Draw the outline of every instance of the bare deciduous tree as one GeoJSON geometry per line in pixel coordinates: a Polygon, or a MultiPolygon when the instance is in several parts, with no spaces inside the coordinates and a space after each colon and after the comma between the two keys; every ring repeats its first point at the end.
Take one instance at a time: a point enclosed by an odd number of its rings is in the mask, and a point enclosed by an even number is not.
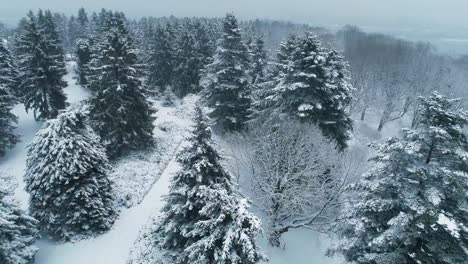
{"type": "Polygon", "coordinates": [[[236,162],[231,164],[243,165],[244,170],[234,169],[240,173],[248,175],[246,184],[251,187],[252,195],[256,205],[267,214],[267,227],[269,243],[273,246],[279,246],[282,234],[293,228],[307,228],[322,231],[337,218],[339,208],[342,202],[342,192],[349,179],[350,172],[354,169],[347,154],[337,150],[335,145],[322,135],[319,129],[313,125],[304,124],[297,121],[275,121],[251,124],[249,132],[237,137],[237,147],[242,146],[235,154],[236,162]]]}

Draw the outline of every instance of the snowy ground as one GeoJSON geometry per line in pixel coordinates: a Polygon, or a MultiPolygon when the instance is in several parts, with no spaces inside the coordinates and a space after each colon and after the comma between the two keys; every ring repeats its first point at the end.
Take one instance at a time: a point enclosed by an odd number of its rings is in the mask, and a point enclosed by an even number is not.
{"type": "Polygon", "coordinates": [[[114,183],[114,189],[118,204],[128,207],[131,207],[141,202],[163,172],[161,168],[165,168],[185,134],[191,122],[191,116],[188,114],[193,107],[197,99],[197,96],[188,96],[181,102],[177,102],[174,107],[166,107],[161,105],[159,101],[153,100],[154,106],[157,109],[154,134],[156,139],[156,147],[151,150],[140,151],[131,153],[130,155],[116,161],[112,166],[113,168],[109,176],[114,183]]]}

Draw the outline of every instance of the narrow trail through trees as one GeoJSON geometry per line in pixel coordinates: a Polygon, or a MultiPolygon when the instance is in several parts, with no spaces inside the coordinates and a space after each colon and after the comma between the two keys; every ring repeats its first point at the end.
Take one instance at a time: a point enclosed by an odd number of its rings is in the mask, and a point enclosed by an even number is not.
{"type": "Polygon", "coordinates": [[[84,263],[95,264],[125,264],[127,260],[130,249],[137,237],[141,228],[154,213],[159,210],[162,205],[162,196],[168,192],[170,180],[173,174],[177,172],[180,168],[176,158],[176,154],[179,150],[183,139],[178,144],[176,149],[172,154],[170,161],[166,164],[160,176],[141,203],[131,208],[122,210],[118,219],[110,231],[98,237],[73,243],[58,244],[47,240],[41,240],[38,245],[40,248],[36,258],[36,264],[61,264],[65,263],[74,264],[80,264],[84,263]]]}

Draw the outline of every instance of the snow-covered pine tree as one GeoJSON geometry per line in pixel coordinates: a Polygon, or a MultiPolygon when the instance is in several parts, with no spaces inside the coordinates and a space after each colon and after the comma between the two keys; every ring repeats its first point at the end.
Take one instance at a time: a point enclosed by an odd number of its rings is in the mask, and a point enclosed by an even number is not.
{"type": "Polygon", "coordinates": [[[178,36],[176,50],[175,54],[177,55],[174,71],[175,78],[174,79],[174,90],[178,96],[182,97],[197,90],[199,82],[199,72],[203,66],[200,62],[200,57],[197,51],[197,40],[195,39],[194,30],[187,22],[184,29],[182,29],[180,35],[178,36]]]}
{"type": "Polygon", "coordinates": [[[199,91],[201,72],[210,61],[213,53],[213,48],[207,35],[207,30],[205,25],[197,21],[187,21],[181,25],[177,36],[177,43],[175,51],[174,76],[178,77],[173,79],[174,90],[177,95],[182,97],[190,93],[194,93],[199,91]]]}
{"type": "Polygon", "coordinates": [[[78,10],[77,22],[78,28],[78,39],[84,39],[87,37],[88,31],[88,25],[89,21],[88,16],[85,9],[83,7],[78,10]]]}
{"type": "Polygon", "coordinates": [[[64,61],[63,50],[51,16],[49,16],[50,12],[43,13],[39,11],[37,17],[31,10],[25,19],[20,22],[20,26],[16,39],[16,51],[18,60],[19,76],[19,88],[20,92],[23,96],[23,100],[27,111],[33,109],[35,120],[41,120],[53,118],[57,116],[59,110],[64,109],[66,105],[66,97],[62,89],[66,87],[66,83],[62,78],[66,73],[64,61]]]}
{"type": "Polygon", "coordinates": [[[157,90],[162,93],[166,87],[172,85],[173,79],[174,61],[175,53],[174,55],[175,41],[171,25],[169,24],[163,27],[161,26],[156,29],[154,34],[154,38],[152,42],[152,48],[150,52],[150,58],[148,68],[148,75],[147,84],[150,89],[157,90]]]}
{"type": "Polygon", "coordinates": [[[273,99],[275,95],[274,89],[281,81],[288,72],[289,66],[289,59],[293,50],[297,47],[298,37],[291,33],[286,40],[280,43],[280,47],[278,51],[276,60],[272,62],[272,64],[265,72],[265,76],[262,81],[258,81],[254,84],[254,88],[252,94],[253,101],[252,104],[252,109],[250,119],[264,118],[268,119],[275,107],[276,103],[273,99]]]}
{"type": "Polygon", "coordinates": [[[265,259],[255,242],[255,237],[260,231],[260,221],[248,211],[247,200],[238,198],[230,175],[225,171],[220,163],[220,156],[214,148],[211,138],[211,133],[207,125],[201,109],[197,108],[196,115],[194,119],[195,125],[193,134],[189,140],[190,145],[180,152],[178,158],[183,168],[173,178],[169,194],[165,199],[166,203],[162,210],[162,215],[155,234],[158,246],[166,251],[175,263],[207,264],[211,263],[224,264],[256,263],[265,259]]]}
{"type": "Polygon", "coordinates": [[[240,130],[244,128],[250,112],[251,100],[250,96],[251,92],[250,77],[248,74],[249,68],[248,64],[249,60],[249,56],[247,47],[242,39],[241,29],[239,27],[237,19],[231,14],[227,14],[223,24],[223,37],[221,38],[212,63],[207,66],[205,74],[201,81],[201,86],[203,87],[206,98],[207,105],[213,109],[210,115],[214,122],[225,130],[230,131],[240,130]]]}
{"type": "Polygon", "coordinates": [[[13,64],[12,58],[5,44],[0,39],[0,156],[4,155],[6,149],[11,147],[18,142],[18,136],[14,132],[17,122],[17,118],[11,111],[16,102],[16,98],[12,94],[16,88],[16,80],[17,73],[13,64]]]}
{"type": "Polygon", "coordinates": [[[296,41],[292,39],[284,44],[278,57],[279,77],[278,83],[266,100],[272,100],[278,110],[300,117],[303,121],[316,123],[320,128],[325,136],[336,141],[342,150],[346,147],[352,125],[352,121],[345,109],[351,98],[352,87],[349,83],[345,63],[342,58],[337,52],[323,48],[318,40],[310,33],[306,33],[306,35],[296,41]]]}
{"type": "Polygon", "coordinates": [[[266,52],[264,46],[264,41],[262,37],[258,36],[254,38],[249,48],[250,52],[250,56],[251,64],[250,74],[252,77],[252,83],[255,84],[260,83],[264,81],[266,67],[267,65],[267,57],[266,52]]]}
{"type": "Polygon", "coordinates": [[[113,205],[113,196],[110,182],[107,176],[108,162],[105,150],[99,142],[99,138],[86,123],[84,109],[73,109],[62,113],[55,119],[47,121],[34,137],[33,141],[28,147],[25,178],[26,188],[30,195],[30,211],[33,217],[38,220],[40,229],[48,233],[50,237],[60,240],[72,240],[94,235],[108,230],[114,222],[116,215],[113,205]]]}
{"type": "Polygon", "coordinates": [[[418,128],[404,130],[403,139],[391,138],[386,143],[376,146],[378,154],[372,159],[378,163],[377,168],[365,176],[354,188],[357,192],[357,199],[344,213],[343,221],[336,229],[342,238],[341,242],[332,252],[342,253],[346,260],[355,263],[373,263],[377,264],[392,263],[436,263],[445,264],[466,263],[468,256],[468,207],[468,166],[467,162],[468,152],[468,139],[462,130],[468,121],[468,114],[458,109],[458,100],[449,99],[435,92],[430,98],[420,98],[421,121],[418,128]]]}
{"type": "Polygon", "coordinates": [[[14,97],[10,93],[9,89],[2,84],[0,84],[0,156],[4,156],[6,149],[13,147],[19,140],[19,136],[14,133],[14,129],[16,128],[17,118],[11,111],[16,101],[14,97]]]}
{"type": "Polygon", "coordinates": [[[39,237],[39,233],[36,227],[37,221],[22,211],[19,207],[12,199],[12,195],[9,191],[5,189],[5,184],[0,176],[0,263],[5,264],[29,264],[34,258],[35,253],[37,249],[34,245],[35,240],[39,237]]]}
{"type": "Polygon", "coordinates": [[[15,95],[17,94],[17,90],[18,74],[16,66],[14,63],[11,53],[7,46],[6,42],[0,39],[0,85],[1,85],[8,90],[10,94],[15,95]]]}
{"type": "Polygon", "coordinates": [[[88,85],[87,76],[89,73],[89,64],[91,60],[91,50],[90,43],[91,39],[78,39],[76,45],[77,70],[78,80],[77,80],[80,85],[84,86],[88,85]]]}
{"type": "Polygon", "coordinates": [[[91,73],[88,77],[88,82],[96,94],[91,100],[90,113],[91,124],[99,135],[108,151],[109,157],[113,158],[118,156],[127,150],[145,147],[153,143],[152,131],[154,127],[153,123],[154,119],[152,105],[146,100],[141,80],[139,67],[132,39],[129,35],[126,26],[126,20],[123,14],[118,12],[109,14],[109,27],[100,43],[97,43],[96,52],[91,62],[91,73]]]}

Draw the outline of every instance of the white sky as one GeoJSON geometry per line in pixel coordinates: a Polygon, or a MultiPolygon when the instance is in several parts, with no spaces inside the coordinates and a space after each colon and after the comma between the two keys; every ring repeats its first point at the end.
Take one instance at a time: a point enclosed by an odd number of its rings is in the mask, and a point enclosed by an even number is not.
{"type": "Polygon", "coordinates": [[[352,24],[360,26],[369,31],[377,31],[405,37],[424,40],[457,39],[468,42],[468,0],[165,0],[24,0],[0,0],[0,20],[9,24],[16,24],[19,19],[25,15],[28,10],[40,8],[46,9],[67,14],[76,14],[78,7],[84,7],[89,11],[97,11],[103,7],[109,9],[124,11],[130,19],[145,16],[166,16],[170,15],[181,16],[223,16],[227,12],[233,12],[239,17],[244,19],[257,18],[265,18],[301,22],[334,28],[338,28],[346,24],[352,24]]]}
{"type": "Polygon", "coordinates": [[[349,23],[368,26],[373,25],[380,27],[392,27],[396,26],[409,27],[441,26],[452,27],[463,24],[468,25],[468,1],[464,0],[168,0],[164,1],[160,0],[0,0],[0,20],[15,22],[30,9],[46,8],[68,14],[73,13],[81,6],[91,10],[98,10],[103,7],[123,11],[130,17],[172,15],[181,16],[221,16],[228,12],[233,12],[243,18],[252,18],[256,17],[289,20],[300,22],[310,22],[320,24],[336,24],[340,25],[349,23]]]}

